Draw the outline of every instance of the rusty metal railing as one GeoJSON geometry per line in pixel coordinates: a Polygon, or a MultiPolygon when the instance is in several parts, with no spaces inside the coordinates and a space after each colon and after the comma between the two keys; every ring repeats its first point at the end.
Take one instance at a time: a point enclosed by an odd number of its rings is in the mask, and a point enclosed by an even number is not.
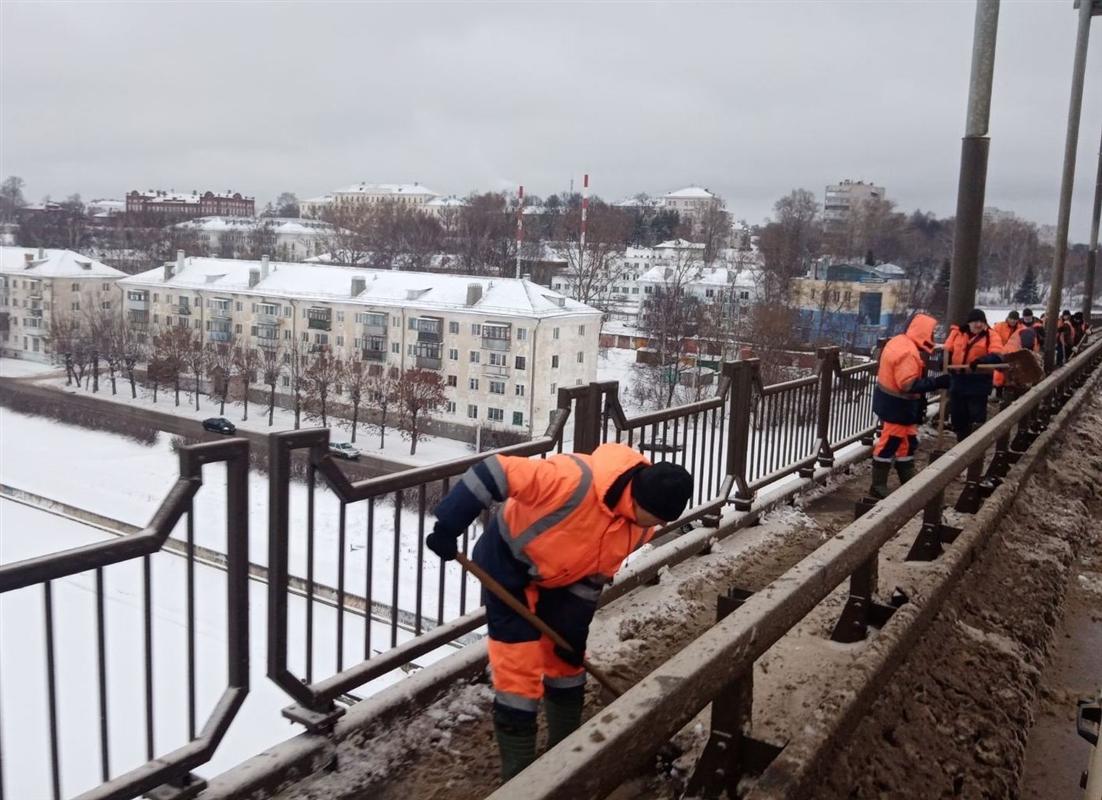
{"type": "MultiPolygon", "coordinates": [[[[77,689],[65,686],[65,672],[95,671],[98,718],[98,763],[101,784],[78,795],[81,800],[123,800],[157,789],[165,798],[181,793],[191,796],[206,784],[190,772],[210,760],[249,692],[248,557],[248,442],[236,439],[188,446],[180,450],[180,476],[148,524],[141,532],[0,566],[0,598],[11,601],[19,591],[41,591],[44,630],[45,698],[48,733],[42,752],[48,751],[50,779],[40,795],[60,800],[66,783],[61,742],[69,709],[62,699],[77,689]],[[197,698],[194,502],[203,484],[203,466],[222,463],[226,464],[226,684],[205,722],[200,719],[197,698]],[[109,722],[110,655],[120,647],[108,626],[109,612],[105,573],[113,566],[132,562],[141,564],[141,649],[126,657],[142,660],[144,714],[134,709],[130,729],[143,732],[145,763],[121,774],[112,774],[112,738],[109,722]],[[187,742],[167,752],[156,747],[158,729],[154,687],[161,681],[177,683],[180,673],[167,674],[155,665],[156,648],[152,558],[181,521],[186,525],[185,680],[179,691],[186,697],[187,742]],[[68,610],[59,606],[54,586],[79,580],[82,592],[91,578],[90,604],[94,606],[95,646],[94,662],[83,663],[84,657],[58,635],[58,617],[68,610]]],[[[14,655],[27,665],[37,656],[29,644],[14,655]]],[[[21,720],[8,731],[31,731],[30,720],[21,720]]],[[[81,762],[91,757],[96,748],[90,745],[79,753],[81,762]]],[[[26,764],[8,764],[15,769],[28,769],[26,764]]]]}
{"type": "MultiPolygon", "coordinates": [[[[895,608],[876,601],[879,550],[919,513],[923,522],[907,559],[934,560],[953,542],[957,531],[943,522],[946,490],[964,473],[965,481],[955,508],[974,513],[1067,401],[1102,364],[1102,341],[1097,341],[1010,405],[888,498],[865,510],[853,523],[760,592],[733,599],[736,609],[608,706],[517,777],[491,795],[490,800],[529,800],[604,797],[654,758],[655,753],[706,706],[712,703],[712,734],[702,760],[711,758],[720,784],[732,791],[739,775],[747,771],[747,760],[764,750],[749,734],[755,662],[848,578],[850,595],[834,633],[835,640],[858,641],[869,625],[890,625],[895,608]]],[[[770,785],[770,797],[788,796],[778,783],[770,785]]],[[[777,778],[782,782],[790,777],[782,769],[777,778]]]]}

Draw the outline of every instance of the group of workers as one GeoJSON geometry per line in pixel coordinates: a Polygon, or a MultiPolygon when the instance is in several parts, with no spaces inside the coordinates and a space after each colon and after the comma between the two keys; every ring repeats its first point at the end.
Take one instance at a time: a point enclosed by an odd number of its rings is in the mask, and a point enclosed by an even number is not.
{"type": "MultiPolygon", "coordinates": [[[[983,366],[1003,364],[1009,353],[1022,350],[1040,354],[1044,340],[1044,318],[1037,319],[1030,308],[1010,311],[1005,321],[989,327],[984,310],[973,308],[962,325],[952,325],[943,345],[943,375],[926,377],[927,361],[935,350],[934,333],[937,323],[933,317],[919,313],[912,319],[905,333],[889,339],[881,355],[872,408],[882,423],[881,433],[874,446],[870,495],[879,500],[889,495],[888,483],[893,463],[902,484],[914,476],[919,425],[925,421],[926,393],[947,389],[949,415],[952,428],[959,442],[987,421],[988,399],[994,390],[1000,395],[1010,391],[1010,398],[1027,387],[1009,384],[1004,372],[983,366]]],[[[1056,326],[1056,365],[1062,365],[1091,331],[1083,314],[1064,310],[1056,326]]]]}
{"type": "MultiPolygon", "coordinates": [[[[613,442],[597,447],[592,454],[561,454],[544,459],[493,455],[471,467],[435,509],[437,521],[425,544],[444,561],[458,557],[457,538],[478,518],[490,512],[484,533],[475,543],[472,562],[501,586],[482,589],[488,632],[487,646],[494,692],[493,720],[504,780],[520,772],[536,758],[537,714],[542,703],[550,748],[580,726],[586,679],[583,657],[589,630],[603,586],[610,582],[627,556],[653,536],[656,526],[681,518],[693,491],[693,478],[683,467],[670,463],[651,464],[638,450],[613,442]],[[561,647],[531,623],[542,620],[570,646],[561,647]],[[516,611],[502,597],[514,599],[516,611]]],[[[925,393],[947,388],[953,429],[960,440],[986,421],[988,398],[996,381],[995,372],[982,366],[1000,362],[1013,350],[1041,351],[1044,324],[1027,309],[1009,314],[1006,321],[989,328],[984,312],[975,308],[961,325],[953,326],[944,344],[945,374],[926,378],[927,361],[935,349],[935,318],[917,313],[904,333],[890,340],[882,352],[872,408],[884,425],[874,449],[872,495],[883,499],[893,463],[902,483],[914,475],[919,426],[925,419],[925,393]]],[[[1057,331],[1059,360],[1065,360],[1088,332],[1081,316],[1064,311],[1057,331]]]]}

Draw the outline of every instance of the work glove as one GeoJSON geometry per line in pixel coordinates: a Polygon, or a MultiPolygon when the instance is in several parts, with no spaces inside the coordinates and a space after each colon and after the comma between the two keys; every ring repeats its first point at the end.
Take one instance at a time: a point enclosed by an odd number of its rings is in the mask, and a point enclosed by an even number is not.
{"type": "Polygon", "coordinates": [[[441,524],[438,520],[434,526],[433,532],[426,537],[426,546],[444,561],[454,560],[458,552],[457,536],[449,531],[444,530],[441,524]]]}
{"type": "Polygon", "coordinates": [[[584,649],[579,649],[571,651],[556,645],[554,648],[555,655],[563,661],[575,667],[579,667],[583,665],[584,655],[584,649]]]}

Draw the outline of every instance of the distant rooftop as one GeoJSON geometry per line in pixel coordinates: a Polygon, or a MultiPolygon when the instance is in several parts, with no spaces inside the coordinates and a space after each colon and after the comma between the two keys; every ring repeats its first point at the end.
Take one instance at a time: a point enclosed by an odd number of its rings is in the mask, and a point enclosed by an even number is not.
{"type": "Polygon", "coordinates": [[[544,316],[598,312],[588,306],[528,280],[385,270],[306,263],[271,262],[267,274],[254,287],[249,287],[250,271],[261,271],[261,261],[189,257],[184,260],[182,270],[174,265],[174,274],[166,280],[164,268],[157,268],[123,279],[122,285],[150,285],[235,293],[381,306],[479,310],[497,315],[544,316]],[[481,298],[472,306],[465,305],[470,285],[478,285],[482,291],[481,298]],[[352,296],[352,280],[364,279],[366,289],[352,296]]]}
{"type": "Polygon", "coordinates": [[[690,186],[685,188],[667,193],[664,197],[678,199],[713,199],[717,196],[705,188],[697,186],[690,186]]]}
{"type": "Polygon", "coordinates": [[[75,277],[104,277],[117,278],[122,277],[126,274],[98,261],[67,249],[42,249],[1,246],[0,251],[0,273],[7,275],[20,275],[32,278],[75,277]]]}
{"type": "Polygon", "coordinates": [[[395,195],[409,195],[438,196],[440,194],[417,183],[409,184],[374,183],[362,182],[337,190],[338,193],[390,194],[395,195]]]}

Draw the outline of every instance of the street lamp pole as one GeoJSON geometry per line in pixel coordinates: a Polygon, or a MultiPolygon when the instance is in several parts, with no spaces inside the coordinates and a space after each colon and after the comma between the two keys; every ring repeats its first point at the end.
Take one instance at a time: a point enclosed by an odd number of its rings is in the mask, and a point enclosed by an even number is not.
{"type": "Polygon", "coordinates": [[[1100,143],[1097,175],[1092,216],[1085,291],[1083,306],[1084,317],[1089,324],[1093,307],[1097,263],[1100,216],[1102,216],[1102,145],[1100,143]]]}
{"type": "Polygon", "coordinates": [[[947,313],[947,323],[961,324],[975,303],[989,145],[988,131],[999,6],[999,0],[977,0],[970,82],[965,133],[962,144],[955,231],[947,313]]]}
{"type": "Polygon", "coordinates": [[[1065,150],[1058,215],[1054,258],[1049,294],[1047,303],[1044,333],[1044,363],[1046,371],[1054,369],[1057,325],[1061,307],[1067,249],[1070,214],[1085,73],[1091,18],[1101,7],[1097,0],[1075,0],[1079,15],[1065,145],[1065,150]]]}

